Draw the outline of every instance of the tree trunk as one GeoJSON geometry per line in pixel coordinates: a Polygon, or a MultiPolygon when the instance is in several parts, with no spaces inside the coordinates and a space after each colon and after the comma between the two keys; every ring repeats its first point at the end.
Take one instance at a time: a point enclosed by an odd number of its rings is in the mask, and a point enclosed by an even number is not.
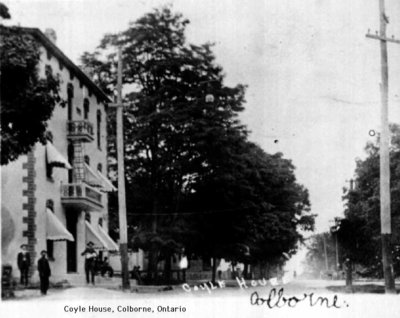
{"type": "Polygon", "coordinates": [[[262,279],[263,278],[268,276],[268,275],[266,276],[266,265],[264,261],[260,261],[262,262],[259,262],[259,270],[260,268],[259,273],[260,277],[258,278],[262,279]]]}
{"type": "Polygon", "coordinates": [[[165,259],[164,271],[164,275],[165,283],[167,284],[171,283],[171,271],[172,267],[171,260],[172,257],[171,253],[167,253],[165,259]]]}
{"type": "MultiPolygon", "coordinates": [[[[150,282],[155,282],[157,279],[157,245],[156,243],[152,243],[150,247],[149,255],[148,276],[150,282]]],[[[156,214],[158,210],[158,201],[156,196],[153,196],[153,213],[151,226],[151,230],[154,235],[156,235],[157,231],[157,218],[156,214]]]]}
{"type": "MultiPolygon", "coordinates": [[[[152,200],[152,214],[151,227],[151,231],[156,237],[157,229],[157,213],[159,212],[158,205],[159,207],[158,196],[158,161],[157,157],[158,150],[157,133],[158,132],[154,131],[153,140],[151,147],[151,187],[150,191],[152,200]]],[[[148,279],[150,283],[156,282],[157,274],[157,246],[154,242],[150,246],[149,254],[148,273],[148,279]]]]}
{"type": "Polygon", "coordinates": [[[213,257],[212,260],[213,260],[212,269],[212,282],[215,283],[216,281],[216,272],[217,268],[216,261],[217,260],[216,257],[213,257]]]}
{"type": "Polygon", "coordinates": [[[158,275],[157,270],[157,263],[158,265],[157,254],[158,252],[157,245],[156,243],[152,243],[150,247],[149,254],[148,273],[148,282],[151,283],[155,283],[157,280],[158,275]]]}

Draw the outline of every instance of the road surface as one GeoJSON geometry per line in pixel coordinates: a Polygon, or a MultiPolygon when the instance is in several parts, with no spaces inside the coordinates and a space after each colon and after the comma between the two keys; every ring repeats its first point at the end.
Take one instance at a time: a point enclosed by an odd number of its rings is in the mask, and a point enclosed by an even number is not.
{"type": "Polygon", "coordinates": [[[208,286],[191,284],[168,291],[158,292],[156,288],[143,289],[138,292],[126,292],[98,287],[79,287],[63,289],[50,289],[48,296],[40,296],[38,290],[31,290],[20,293],[16,300],[3,301],[1,305],[2,317],[35,317],[39,315],[43,317],[159,317],[248,317],[362,317],[397,317],[400,310],[400,295],[362,294],[336,293],[325,288],[329,286],[342,286],[344,281],[303,280],[296,280],[282,286],[263,285],[262,281],[252,282],[255,287],[251,287],[251,281],[246,281],[246,286],[240,287],[237,282],[231,281],[225,285],[208,286]]]}

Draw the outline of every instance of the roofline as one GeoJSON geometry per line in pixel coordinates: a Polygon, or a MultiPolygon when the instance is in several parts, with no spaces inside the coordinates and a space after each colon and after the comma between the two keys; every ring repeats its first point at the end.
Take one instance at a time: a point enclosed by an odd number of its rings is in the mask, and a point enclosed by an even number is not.
{"type": "Polygon", "coordinates": [[[83,82],[91,90],[92,90],[95,95],[107,104],[111,102],[110,98],[90,79],[87,75],[66,56],[43,32],[39,28],[17,27],[26,31],[34,36],[38,38],[45,47],[47,49],[55,56],[61,60],[69,70],[73,72],[79,80],[83,82]]]}

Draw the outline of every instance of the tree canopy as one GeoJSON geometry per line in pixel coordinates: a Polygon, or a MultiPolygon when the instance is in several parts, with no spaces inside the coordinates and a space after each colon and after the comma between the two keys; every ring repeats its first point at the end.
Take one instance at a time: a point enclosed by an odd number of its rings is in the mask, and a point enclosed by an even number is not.
{"type": "Polygon", "coordinates": [[[202,227],[203,238],[199,242],[198,250],[204,249],[204,253],[211,250],[219,257],[224,257],[230,259],[243,259],[243,252],[238,246],[246,246],[251,253],[249,260],[256,262],[280,259],[283,253],[292,254],[296,251],[297,243],[303,239],[298,229],[313,230],[313,215],[309,214],[310,204],[308,200],[308,192],[301,186],[296,183],[293,166],[290,160],[284,159],[281,153],[270,155],[266,153],[258,146],[250,142],[243,141],[230,141],[228,148],[232,147],[227,153],[219,155],[215,160],[219,163],[219,167],[213,171],[196,185],[196,191],[193,195],[196,209],[203,210],[215,210],[215,214],[211,216],[212,222],[205,218],[202,227]]]}
{"type": "Polygon", "coordinates": [[[11,17],[11,15],[10,15],[8,7],[1,2],[0,3],[0,17],[4,19],[10,19],[11,17]]]}
{"type": "MultiPolygon", "coordinates": [[[[355,178],[355,187],[348,189],[344,189],[345,217],[341,222],[340,228],[338,234],[339,240],[347,255],[355,261],[371,270],[371,274],[376,275],[382,275],[381,256],[380,215],[379,174],[379,136],[375,141],[367,144],[365,150],[368,156],[363,160],[359,159],[356,163],[355,178]]],[[[391,193],[391,210],[393,241],[393,255],[395,271],[399,274],[400,270],[400,168],[400,127],[397,125],[391,125],[390,167],[391,179],[390,185],[391,193]]]]}
{"type": "MultiPolygon", "coordinates": [[[[85,53],[82,57],[83,66],[106,92],[113,93],[116,85],[116,46],[122,47],[123,67],[123,80],[126,92],[125,100],[133,103],[124,110],[125,154],[128,216],[131,240],[145,248],[158,250],[158,257],[168,259],[171,253],[184,247],[186,251],[200,256],[241,258],[248,250],[255,259],[276,257],[284,252],[293,252],[301,236],[298,232],[298,226],[311,231],[315,217],[309,213],[308,192],[295,181],[293,164],[280,154],[268,155],[258,146],[248,140],[248,129],[238,120],[238,115],[244,108],[246,86],[241,84],[231,87],[225,85],[223,69],[217,64],[210,43],[200,45],[188,44],[185,37],[185,29],[189,22],[180,13],[173,13],[169,7],[163,7],[147,14],[129,25],[127,30],[117,34],[109,34],[104,37],[97,51],[93,53],[85,53]]],[[[109,115],[110,138],[109,147],[111,157],[115,155],[115,125],[114,114],[109,115]]]]}
{"type": "Polygon", "coordinates": [[[58,93],[59,89],[59,81],[48,71],[45,78],[40,78],[38,73],[39,69],[40,55],[39,45],[33,37],[21,28],[17,27],[7,27],[0,24],[0,63],[1,81],[0,85],[1,95],[1,106],[0,110],[1,124],[1,166],[17,159],[20,155],[28,153],[36,142],[45,142],[47,122],[51,117],[54,107],[62,101],[58,93]]]}

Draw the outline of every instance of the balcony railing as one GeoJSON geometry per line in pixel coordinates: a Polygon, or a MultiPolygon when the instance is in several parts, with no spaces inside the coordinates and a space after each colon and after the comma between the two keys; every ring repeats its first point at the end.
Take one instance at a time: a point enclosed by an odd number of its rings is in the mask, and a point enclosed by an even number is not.
{"type": "Polygon", "coordinates": [[[77,121],[68,121],[67,124],[68,139],[80,140],[84,142],[90,142],[94,140],[93,127],[92,123],[86,120],[81,120],[77,121]]]}
{"type": "Polygon", "coordinates": [[[85,183],[72,183],[68,184],[61,185],[61,200],[63,204],[68,205],[74,206],[84,210],[96,210],[103,207],[102,202],[102,198],[103,194],[101,192],[85,183]]]}

